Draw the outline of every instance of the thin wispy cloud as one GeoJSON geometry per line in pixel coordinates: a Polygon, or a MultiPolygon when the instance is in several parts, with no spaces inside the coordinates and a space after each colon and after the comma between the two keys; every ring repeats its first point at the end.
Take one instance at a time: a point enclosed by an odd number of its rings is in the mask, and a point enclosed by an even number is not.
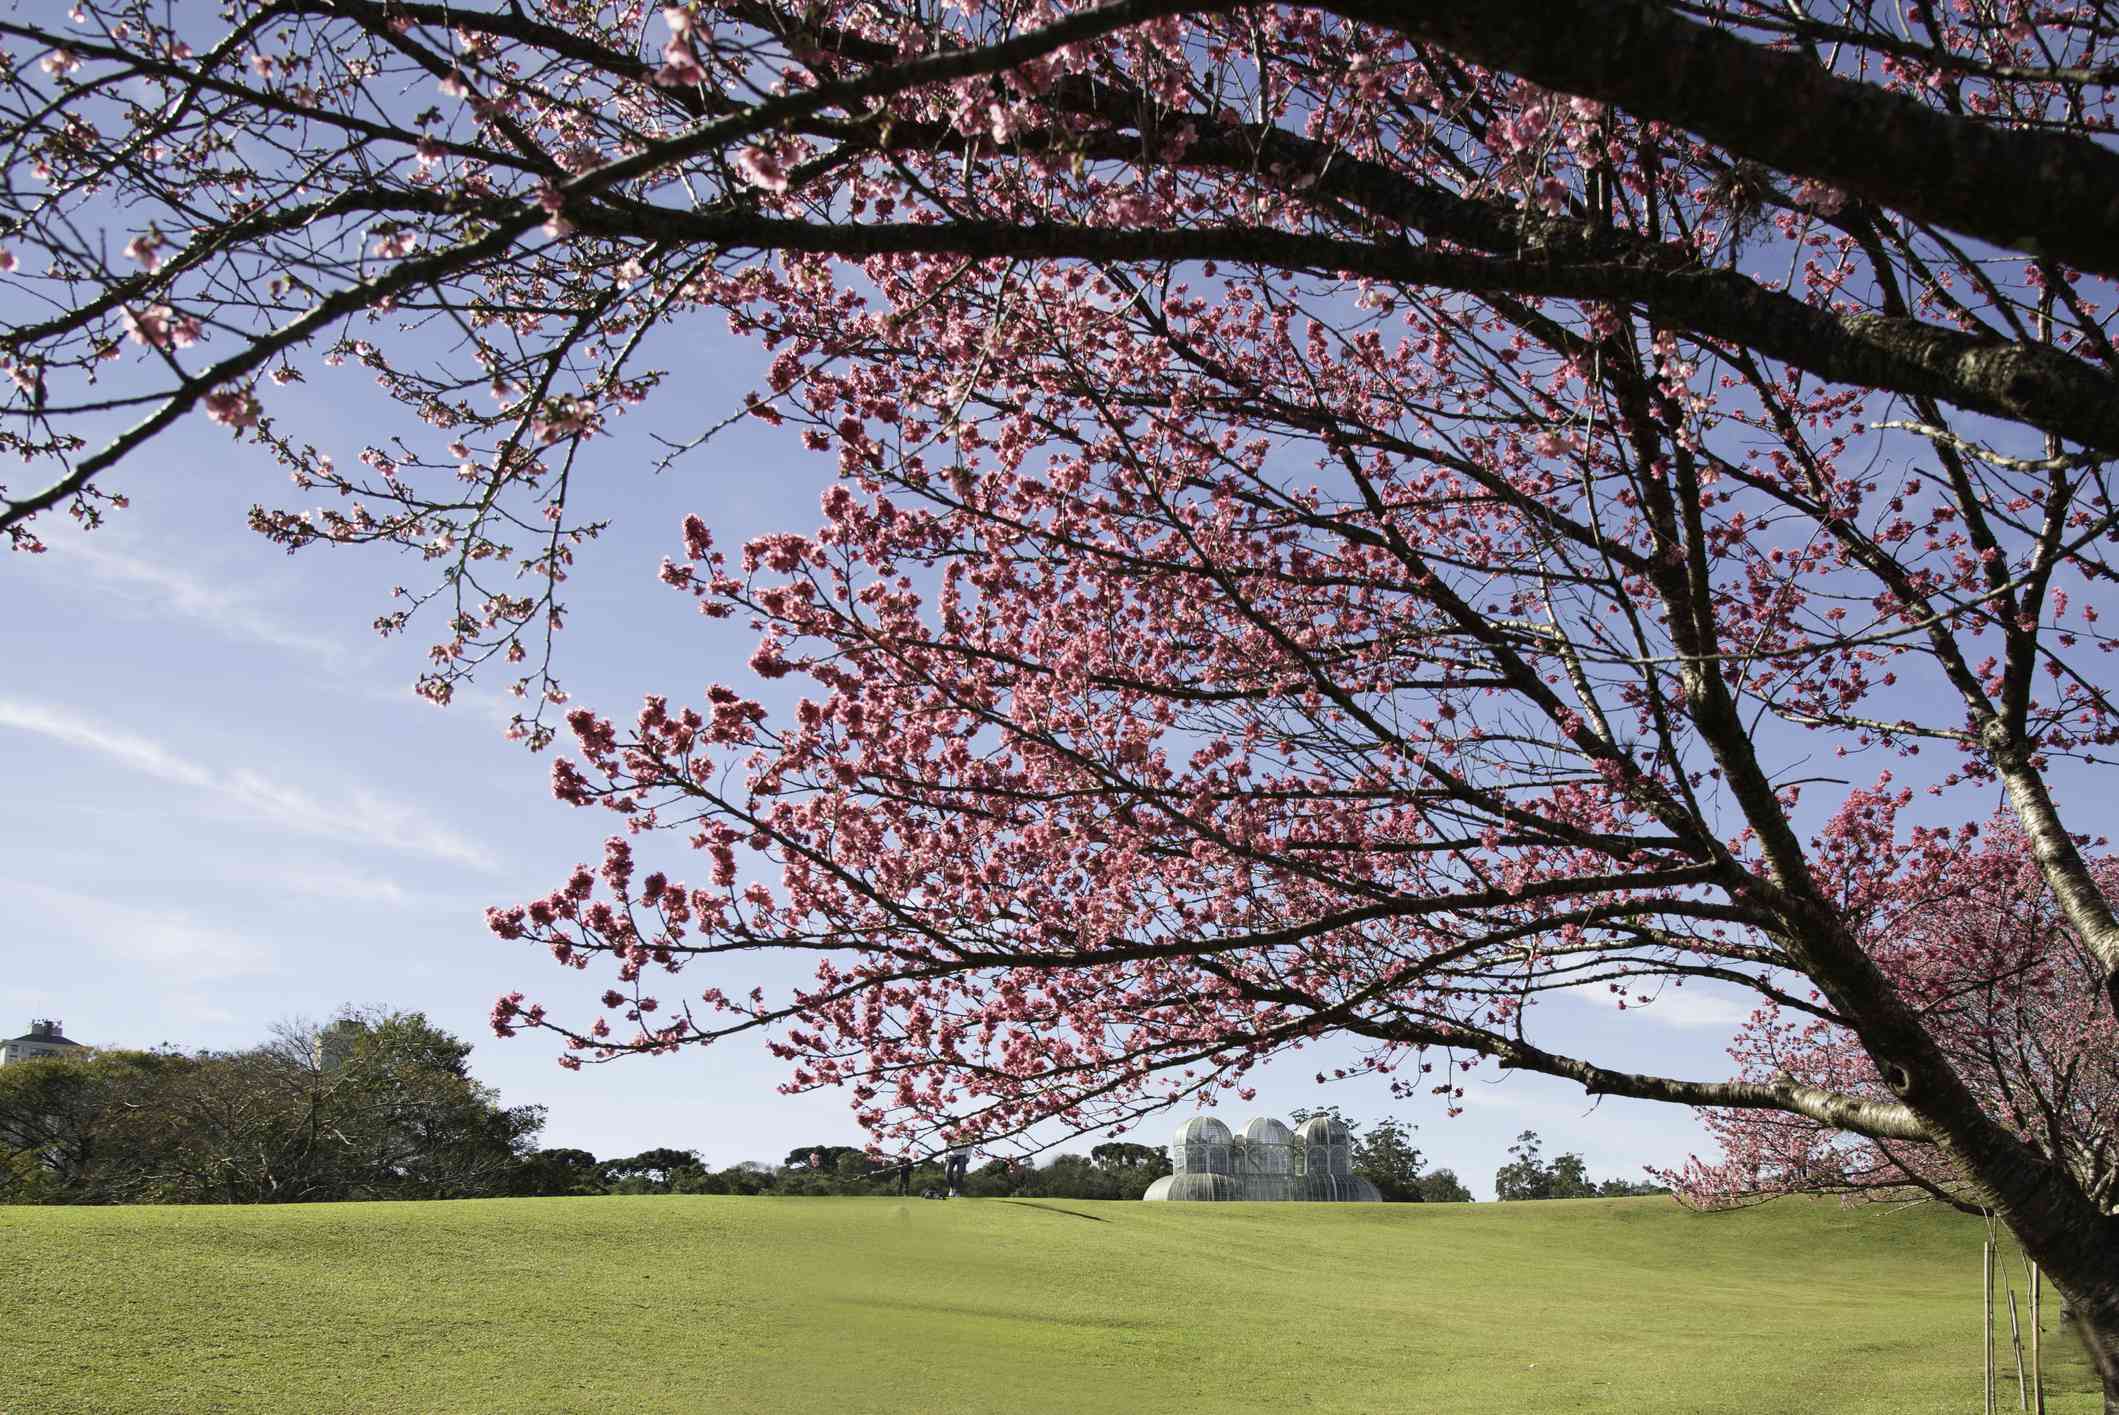
{"type": "Polygon", "coordinates": [[[161,977],[206,981],[259,975],[279,971],[275,949],[265,941],[204,922],[175,908],[148,908],[22,882],[9,882],[8,893],[36,902],[42,923],[101,961],[161,977]]]}
{"type": "Polygon", "coordinates": [[[95,724],[69,712],[33,702],[0,697],[0,726],[36,734],[70,747],[97,753],[136,771],[161,780],[200,789],[213,789],[216,784],[212,772],[171,752],[149,738],[106,725],[95,724]]]}
{"type": "Polygon", "coordinates": [[[300,788],[244,768],[233,774],[224,787],[224,793],[260,817],[303,833],[387,847],[487,870],[495,867],[490,853],[481,846],[434,820],[424,810],[358,789],[331,800],[321,799],[300,788]]]}
{"type": "Polygon", "coordinates": [[[318,658],[333,659],[344,657],[345,647],[288,623],[258,598],[163,560],[143,555],[105,530],[57,538],[45,559],[77,585],[84,577],[140,610],[166,613],[201,621],[227,635],[318,658]]]}
{"type": "Polygon", "coordinates": [[[412,896],[394,880],[332,868],[298,864],[273,869],[271,880],[280,888],[311,897],[354,903],[380,904],[397,907],[407,904],[412,896]]]}
{"type": "Polygon", "coordinates": [[[180,754],[145,736],[46,703],[0,697],[0,727],[35,734],[75,749],[99,755],[136,772],[208,794],[249,819],[304,835],[415,854],[484,871],[496,869],[496,861],[485,847],[437,821],[423,809],[358,788],[327,798],[249,767],[221,771],[180,754]]]}

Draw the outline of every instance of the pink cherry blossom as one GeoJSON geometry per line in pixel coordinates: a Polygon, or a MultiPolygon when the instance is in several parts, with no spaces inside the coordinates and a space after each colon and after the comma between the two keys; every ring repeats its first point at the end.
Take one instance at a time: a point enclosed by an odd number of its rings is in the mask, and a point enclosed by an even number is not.
{"type": "MultiPolygon", "coordinates": [[[[2108,1143],[2110,1118],[2119,1102],[2119,1024],[2100,998],[2096,960],[2062,920],[2021,829],[2007,817],[1960,833],[1916,827],[1902,838],[1894,827],[1908,797],[1868,797],[1843,823],[1859,813],[1860,868],[1886,860],[1902,867],[1894,880],[1868,891],[1863,903],[1870,950],[1896,989],[1938,1018],[1938,1038],[1965,1077],[2000,1114],[2012,1115],[2021,1142],[2063,1164],[2092,1193],[2119,1188],[2119,1158],[2108,1143]]],[[[1708,1127],[1723,1153],[1663,1174],[1686,1201],[1706,1208],[1745,1203],[1780,1192],[1823,1192],[1880,1199],[1935,1198],[1975,1213],[1982,1208],[1944,1157],[1931,1146],[1854,1141],[1815,1121],[1734,1109],[1708,1113],[1708,1127]]],[[[1753,1014],[1730,1051],[1742,1074],[1766,1085],[1785,1077],[1842,1093],[1893,1101],[1892,1089],[1852,1032],[1813,1012],[1769,1004],[1753,1014]]],[[[2109,888],[2119,884],[2119,859],[2103,858],[2094,866],[2109,888]]]]}
{"type": "Polygon", "coordinates": [[[732,164],[740,176],[750,184],[775,193],[785,192],[789,185],[786,167],[775,153],[765,148],[750,146],[739,150],[732,164]]]}
{"type": "Polygon", "coordinates": [[[213,421],[240,430],[256,426],[262,411],[257,399],[248,390],[221,390],[207,394],[202,401],[207,415],[213,421]]]}
{"type": "Polygon", "coordinates": [[[168,305],[154,305],[137,312],[127,311],[124,316],[124,323],[129,337],[135,342],[165,351],[174,348],[187,347],[197,342],[202,334],[201,324],[194,316],[178,316],[168,305]]]}
{"type": "Polygon", "coordinates": [[[705,83],[707,75],[689,41],[682,32],[671,38],[662,50],[662,64],[653,77],[655,84],[666,87],[685,87],[705,83]]]}

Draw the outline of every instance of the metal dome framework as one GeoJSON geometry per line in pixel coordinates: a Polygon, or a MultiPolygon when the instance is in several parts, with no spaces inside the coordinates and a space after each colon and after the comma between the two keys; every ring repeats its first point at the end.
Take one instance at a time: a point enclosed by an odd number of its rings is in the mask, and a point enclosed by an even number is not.
{"type": "Polygon", "coordinates": [[[1374,1184],[1353,1174],[1351,1137],[1346,1123],[1329,1116],[1312,1116],[1293,1132],[1277,1118],[1255,1116],[1233,1134],[1225,1123],[1211,1116],[1192,1116],[1179,1125],[1169,1149],[1174,1172],[1152,1184],[1143,1198],[1150,1201],[1381,1202],[1374,1184]]]}

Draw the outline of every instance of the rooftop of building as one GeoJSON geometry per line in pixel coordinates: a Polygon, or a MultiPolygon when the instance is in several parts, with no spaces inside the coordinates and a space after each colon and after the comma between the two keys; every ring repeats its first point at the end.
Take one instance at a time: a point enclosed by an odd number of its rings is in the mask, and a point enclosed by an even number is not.
{"type": "Polygon", "coordinates": [[[37,1043],[75,1047],[85,1045],[64,1036],[61,1022],[56,1019],[32,1019],[29,1032],[21,1036],[6,1039],[2,1044],[21,1043],[37,1043]]]}

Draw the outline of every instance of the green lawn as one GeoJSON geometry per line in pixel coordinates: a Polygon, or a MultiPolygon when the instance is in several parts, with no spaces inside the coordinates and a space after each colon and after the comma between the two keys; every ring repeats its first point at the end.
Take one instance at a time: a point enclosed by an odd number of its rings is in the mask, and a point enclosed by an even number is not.
{"type": "MultiPolygon", "coordinates": [[[[650,1197],[249,1208],[0,1209],[0,1412],[133,1411],[963,1411],[1758,1412],[1967,1412],[1979,1408],[1978,1225],[1941,1212],[1858,1210],[1805,1201],[1710,1217],[1656,1199],[1463,1206],[1189,1205],[650,1197]]],[[[2058,1415],[2097,1408],[2079,1347],[2048,1338],[2050,1409],[2058,1415]]],[[[2007,1410],[2016,1400],[2004,1329],[2007,1410]]]]}

